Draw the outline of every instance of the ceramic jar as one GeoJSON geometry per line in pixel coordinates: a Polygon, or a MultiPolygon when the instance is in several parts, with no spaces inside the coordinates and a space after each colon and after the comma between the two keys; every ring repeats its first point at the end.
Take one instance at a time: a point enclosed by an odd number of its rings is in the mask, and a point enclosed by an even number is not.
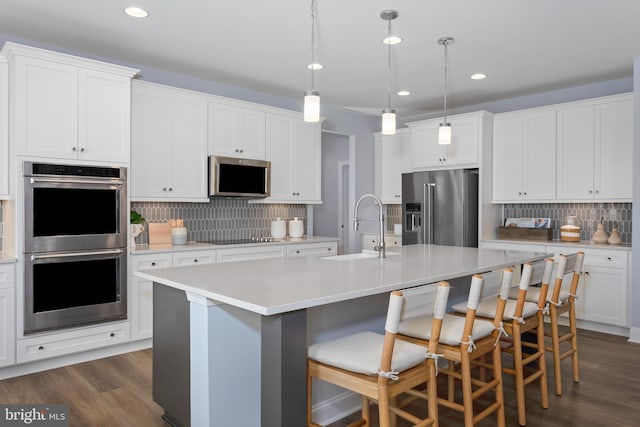
{"type": "Polygon", "coordinates": [[[289,221],[289,236],[293,238],[299,238],[303,236],[304,234],[304,225],[302,220],[297,217],[293,217],[295,218],[289,221]]]}
{"type": "Polygon", "coordinates": [[[286,222],[279,217],[277,217],[276,220],[272,221],[271,224],[271,236],[272,238],[281,239],[285,237],[286,235],[286,222]]]}

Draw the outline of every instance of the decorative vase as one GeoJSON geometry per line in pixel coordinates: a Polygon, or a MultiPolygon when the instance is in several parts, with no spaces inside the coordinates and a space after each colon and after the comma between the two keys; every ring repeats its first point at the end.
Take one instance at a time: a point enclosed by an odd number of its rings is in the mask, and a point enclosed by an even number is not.
{"type": "Polygon", "coordinates": [[[135,248],[136,244],[135,238],[141,234],[144,230],[143,224],[131,224],[131,247],[135,248]]]}
{"type": "Polygon", "coordinates": [[[617,226],[614,226],[608,239],[608,243],[613,245],[617,245],[622,243],[622,240],[617,228],[617,226]]]}

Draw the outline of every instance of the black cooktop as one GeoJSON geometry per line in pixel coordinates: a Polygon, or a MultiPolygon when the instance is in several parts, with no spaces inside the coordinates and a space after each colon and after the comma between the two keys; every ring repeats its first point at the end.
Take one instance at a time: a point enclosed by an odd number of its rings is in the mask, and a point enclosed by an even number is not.
{"type": "Polygon", "coordinates": [[[213,240],[205,243],[208,243],[218,245],[232,245],[243,244],[258,243],[262,243],[279,242],[281,239],[276,239],[269,237],[252,237],[254,238],[236,239],[231,239],[213,240]]]}

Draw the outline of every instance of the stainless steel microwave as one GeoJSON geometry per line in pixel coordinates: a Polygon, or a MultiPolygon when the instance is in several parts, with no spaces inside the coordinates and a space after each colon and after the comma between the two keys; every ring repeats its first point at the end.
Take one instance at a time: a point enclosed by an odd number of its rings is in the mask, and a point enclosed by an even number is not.
{"type": "Polygon", "coordinates": [[[230,197],[263,198],[270,196],[270,180],[271,178],[269,161],[236,158],[216,156],[210,156],[208,165],[209,167],[209,197],[230,197]]]}

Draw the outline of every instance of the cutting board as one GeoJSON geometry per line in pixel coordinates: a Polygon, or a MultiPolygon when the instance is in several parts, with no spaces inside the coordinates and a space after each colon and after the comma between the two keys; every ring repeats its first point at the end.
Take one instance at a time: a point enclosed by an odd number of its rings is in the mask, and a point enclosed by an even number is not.
{"type": "Polygon", "coordinates": [[[156,244],[172,244],[171,233],[171,227],[168,223],[164,222],[165,223],[148,223],[149,239],[149,244],[153,245],[156,244]]]}

